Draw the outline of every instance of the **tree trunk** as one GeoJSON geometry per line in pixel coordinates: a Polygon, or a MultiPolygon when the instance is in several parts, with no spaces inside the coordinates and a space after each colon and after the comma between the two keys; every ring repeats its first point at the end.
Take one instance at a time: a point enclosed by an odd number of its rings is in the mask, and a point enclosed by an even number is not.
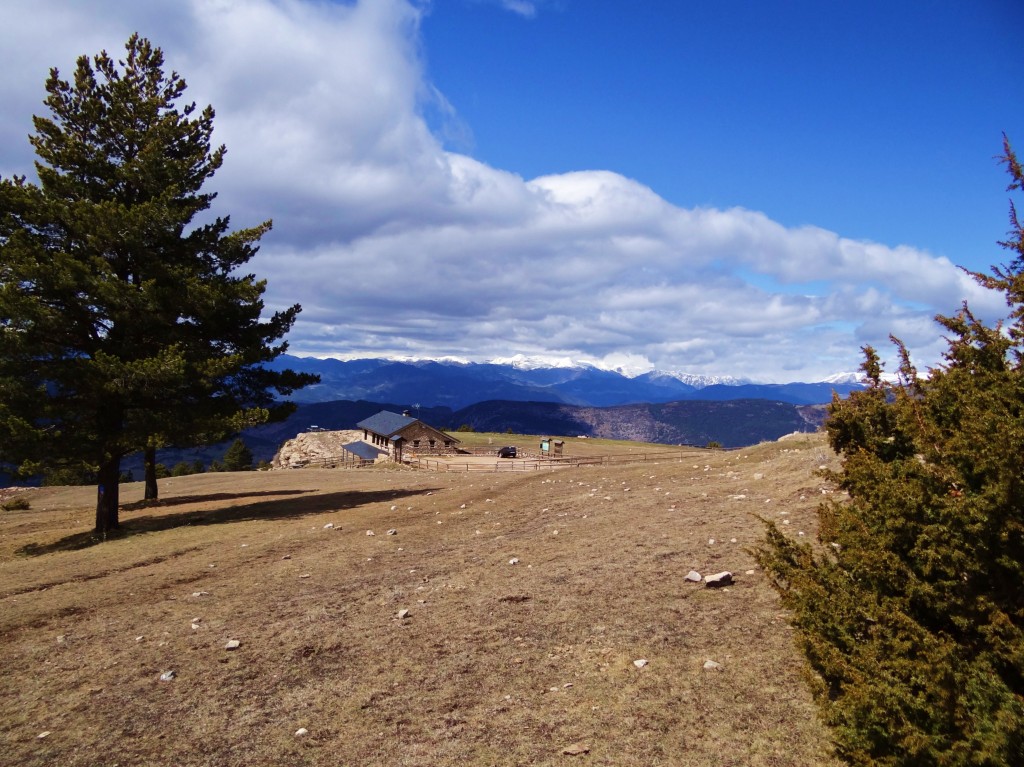
{"type": "Polygon", "coordinates": [[[118,514],[119,498],[120,455],[110,459],[101,465],[98,474],[98,490],[95,531],[99,535],[105,537],[108,532],[118,528],[119,524],[118,514]]]}
{"type": "Polygon", "coordinates": [[[156,448],[148,444],[144,450],[145,484],[144,500],[158,500],[158,486],[156,472],[156,448]]]}

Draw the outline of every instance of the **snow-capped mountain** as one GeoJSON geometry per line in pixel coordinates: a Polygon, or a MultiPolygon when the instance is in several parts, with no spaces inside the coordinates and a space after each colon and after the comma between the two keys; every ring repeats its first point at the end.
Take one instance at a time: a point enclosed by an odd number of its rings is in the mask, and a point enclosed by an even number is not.
{"type": "Polygon", "coordinates": [[[320,375],[321,383],[301,389],[290,398],[297,402],[323,402],[341,400],[419,404],[423,407],[443,406],[458,409],[483,401],[547,402],[596,407],[646,403],[654,404],[690,400],[720,401],[742,399],[770,400],[800,405],[829,403],[835,390],[843,397],[860,385],[841,381],[782,384],[757,384],[730,377],[699,376],[678,372],[650,371],[632,375],[565,358],[535,358],[520,356],[483,363],[459,361],[364,359],[348,360],[305,358],[283,355],[271,365],[276,369],[288,368],[320,375]]]}
{"type": "Polygon", "coordinates": [[[860,372],[844,372],[837,373],[823,379],[822,383],[841,384],[858,384],[864,379],[864,374],[860,372]]]}
{"type": "Polygon", "coordinates": [[[597,367],[589,363],[578,361],[568,357],[544,356],[517,354],[510,357],[500,357],[489,360],[486,364],[511,367],[521,370],[529,370],[555,368],[559,369],[574,368],[597,367]]]}
{"type": "Polygon", "coordinates": [[[755,383],[749,379],[742,379],[731,376],[717,376],[693,374],[673,371],[663,373],[697,389],[702,389],[706,387],[715,385],[730,386],[736,386],[755,383]]]}

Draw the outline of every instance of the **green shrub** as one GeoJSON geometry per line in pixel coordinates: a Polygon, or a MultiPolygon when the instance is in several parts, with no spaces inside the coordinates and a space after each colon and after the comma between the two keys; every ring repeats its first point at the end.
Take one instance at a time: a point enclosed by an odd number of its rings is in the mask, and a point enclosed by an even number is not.
{"type": "Polygon", "coordinates": [[[42,486],[70,486],[91,485],[96,483],[96,471],[91,468],[77,466],[75,467],[64,467],[49,469],[43,475],[42,486]]]}
{"type": "MultiPolygon", "coordinates": [[[[793,614],[800,641],[817,678],[815,692],[843,759],[854,765],[939,766],[1024,764],[1024,407],[1024,235],[1012,208],[1013,240],[1003,244],[1018,253],[1011,266],[975,277],[983,284],[1003,291],[1012,310],[1009,331],[981,323],[965,305],[955,317],[938,317],[949,338],[944,364],[921,378],[897,339],[901,362],[898,383],[885,383],[877,352],[866,346],[863,370],[870,388],[832,403],[826,427],[831,445],[844,458],[841,472],[825,473],[849,498],[825,502],[820,509],[819,548],[795,542],[770,523],[758,555],[793,614]]],[[[1015,180],[1010,189],[1021,189],[1022,171],[1007,142],[1005,159],[1015,180]]]]}

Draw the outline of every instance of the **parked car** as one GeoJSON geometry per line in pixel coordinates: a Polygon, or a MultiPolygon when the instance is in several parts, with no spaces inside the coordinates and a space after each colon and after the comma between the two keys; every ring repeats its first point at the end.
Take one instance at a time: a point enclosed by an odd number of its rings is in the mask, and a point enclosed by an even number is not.
{"type": "Polygon", "coordinates": [[[514,446],[506,446],[499,449],[497,455],[501,458],[517,458],[517,448],[514,446]]]}

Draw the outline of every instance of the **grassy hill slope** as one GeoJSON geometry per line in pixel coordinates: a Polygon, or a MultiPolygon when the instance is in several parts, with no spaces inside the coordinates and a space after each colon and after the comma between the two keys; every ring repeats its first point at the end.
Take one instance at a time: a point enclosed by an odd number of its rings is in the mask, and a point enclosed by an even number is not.
{"type": "MultiPolygon", "coordinates": [[[[812,435],[731,452],[682,449],[673,460],[513,474],[438,474],[398,469],[311,470],[199,475],[161,481],[161,504],[124,511],[126,537],[83,548],[91,522],[92,488],[26,490],[32,509],[0,513],[0,750],[10,764],[360,765],[834,765],[803,679],[803,664],[775,594],[747,550],[763,533],[755,514],[790,520],[786,530],[814,537],[816,501],[826,489],[813,472],[830,457],[820,436],[812,435]],[[733,587],[713,590],[683,580],[688,571],[735,573],[733,587]],[[590,750],[586,757],[563,756],[565,747],[581,742],[590,750]],[[721,663],[721,670],[704,670],[707,659],[721,663]]],[[[587,448],[638,452],[638,445],[597,444],[587,448]]],[[[127,503],[141,500],[141,485],[121,490],[127,503]]]]}

